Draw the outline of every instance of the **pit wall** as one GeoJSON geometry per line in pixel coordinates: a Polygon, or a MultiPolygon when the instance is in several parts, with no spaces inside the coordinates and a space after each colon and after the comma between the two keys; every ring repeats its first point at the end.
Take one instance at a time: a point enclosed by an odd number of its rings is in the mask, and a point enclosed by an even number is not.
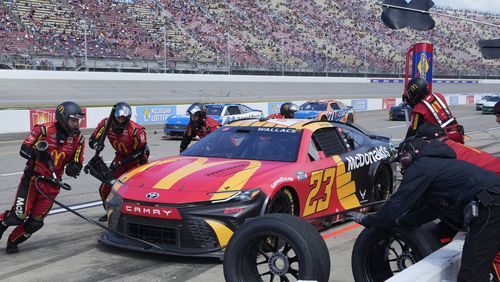
{"type": "MultiPolygon", "coordinates": [[[[49,122],[54,120],[54,109],[30,109],[26,110],[0,110],[0,134],[9,133],[18,133],[30,131],[33,124],[49,122]]],[[[180,115],[184,114],[189,104],[181,104],[177,105],[160,105],[132,106],[132,119],[143,125],[163,125],[168,117],[174,115],[180,115]]],[[[349,106],[352,106],[356,112],[362,111],[379,110],[389,109],[392,106],[401,102],[401,98],[374,98],[370,99],[340,99],[339,101],[349,106]]],[[[86,111],[86,118],[81,125],[82,128],[95,128],[99,121],[108,116],[112,107],[91,107],[83,109],[86,111]]],[[[449,94],[445,95],[447,101],[449,105],[456,105],[473,104],[483,96],[487,95],[487,93],[479,94],[449,94]]],[[[279,112],[279,107],[283,101],[271,102],[247,103],[244,104],[256,110],[261,110],[264,116],[266,116],[272,113],[279,112]]],[[[298,105],[300,105],[306,101],[291,101],[298,105]]],[[[392,83],[390,82],[371,82],[374,83],[392,83]]]]}

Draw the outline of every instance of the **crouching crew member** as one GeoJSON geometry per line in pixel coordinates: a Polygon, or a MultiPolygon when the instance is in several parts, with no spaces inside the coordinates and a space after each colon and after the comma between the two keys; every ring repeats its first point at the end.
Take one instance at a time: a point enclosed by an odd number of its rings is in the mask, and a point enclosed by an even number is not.
{"type": "Polygon", "coordinates": [[[428,89],[428,84],[426,80],[422,78],[415,78],[410,81],[407,86],[407,101],[413,108],[410,114],[410,126],[407,132],[406,137],[414,136],[419,126],[426,122],[431,122],[436,124],[445,130],[447,136],[454,141],[459,143],[464,144],[464,131],[462,126],[458,124],[457,120],[452,114],[443,95],[439,93],[430,93],[428,89]]]}
{"type": "Polygon", "coordinates": [[[377,213],[366,215],[359,213],[348,213],[347,217],[367,227],[389,228],[404,221],[403,217],[418,219],[420,214],[428,215],[432,211],[436,217],[448,219],[453,222],[460,223],[469,230],[463,249],[461,265],[457,281],[475,281],[484,282],[489,281],[489,275],[490,267],[500,247],[500,191],[500,176],[490,171],[461,160],[457,160],[455,152],[444,143],[434,140],[428,143],[420,137],[412,136],[399,145],[399,160],[402,166],[403,178],[399,188],[377,213]],[[424,202],[423,208],[406,213],[418,201],[424,202]],[[472,215],[471,210],[478,210],[478,215],[472,215]]]}
{"type": "Polygon", "coordinates": [[[299,108],[296,104],[289,102],[285,102],[287,103],[283,103],[280,107],[280,113],[276,113],[272,114],[267,117],[269,119],[289,119],[294,118],[294,114],[299,110],[299,108]]]}
{"type": "Polygon", "coordinates": [[[206,115],[206,108],[203,104],[199,103],[194,103],[187,109],[186,113],[190,116],[189,122],[183,136],[180,146],[180,153],[182,153],[188,146],[192,140],[192,139],[196,137],[202,138],[214,131],[222,125],[218,121],[206,115]]]}
{"type": "MultiPolygon", "coordinates": [[[[61,179],[64,169],[67,175],[76,178],[82,169],[85,141],[79,129],[79,124],[85,115],[79,105],[73,102],[64,102],[57,107],[55,112],[56,122],[41,124],[36,124],[21,146],[20,155],[28,160],[19,184],[15,200],[12,209],[0,215],[0,238],[9,226],[17,226],[8,237],[6,253],[14,253],[18,251],[18,245],[26,240],[43,226],[45,217],[52,207],[53,202],[39,193],[35,186],[35,180],[37,176],[44,176],[52,178],[55,173],[56,179],[61,179]],[[46,151],[40,151],[35,148],[41,142],[48,145],[46,151]]],[[[37,184],[41,191],[53,199],[58,195],[60,189],[58,185],[48,181],[40,180],[37,184]]]]}
{"type": "MultiPolygon", "coordinates": [[[[124,102],[120,102],[115,105],[116,109],[107,137],[111,145],[115,151],[115,156],[109,167],[116,179],[126,172],[143,164],[147,163],[149,156],[149,150],[147,143],[145,128],[137,123],[131,120],[132,111],[130,106],[124,102]]],[[[100,151],[104,148],[98,142],[104,133],[108,118],[104,118],[98,125],[92,134],[89,140],[89,147],[100,151]]],[[[108,196],[111,191],[111,186],[107,183],[102,183],[99,189],[104,208],[106,209],[105,203],[108,196]]],[[[98,219],[102,222],[107,221],[107,214],[98,219]]]]}

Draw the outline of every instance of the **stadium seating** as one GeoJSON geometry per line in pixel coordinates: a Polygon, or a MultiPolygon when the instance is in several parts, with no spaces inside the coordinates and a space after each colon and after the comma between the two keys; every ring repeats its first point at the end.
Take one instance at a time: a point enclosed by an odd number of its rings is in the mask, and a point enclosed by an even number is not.
{"type": "MultiPolygon", "coordinates": [[[[166,68],[175,68],[175,62],[226,65],[245,68],[249,66],[273,69],[285,67],[289,70],[302,69],[317,71],[369,73],[402,73],[405,53],[412,43],[429,40],[435,47],[434,73],[455,75],[484,75],[489,72],[498,73],[500,62],[482,59],[477,40],[494,38],[498,33],[495,27],[443,17],[434,16],[436,28],[426,33],[405,29],[395,31],[385,27],[380,20],[382,7],[373,0],[254,0],[14,0],[0,2],[0,56],[50,56],[56,58],[77,58],[81,60],[85,54],[92,59],[154,60],[161,66],[167,61],[166,68]]],[[[435,11],[492,23],[500,24],[500,16],[472,11],[446,9],[437,7],[435,11]]]]}

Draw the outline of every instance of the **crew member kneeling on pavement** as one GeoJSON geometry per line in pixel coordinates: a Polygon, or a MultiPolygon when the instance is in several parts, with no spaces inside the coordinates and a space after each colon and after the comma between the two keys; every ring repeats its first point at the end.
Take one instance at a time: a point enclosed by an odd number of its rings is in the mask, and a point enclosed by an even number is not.
{"type": "Polygon", "coordinates": [[[200,103],[193,103],[186,111],[189,116],[190,116],[190,120],[184,133],[180,146],[180,153],[182,153],[188,146],[194,137],[198,136],[202,138],[214,131],[222,125],[218,121],[206,115],[206,109],[204,105],[200,103]]]}
{"type": "MultiPolygon", "coordinates": [[[[76,178],[82,169],[85,141],[79,129],[79,123],[85,116],[79,105],[73,102],[64,102],[57,107],[55,113],[56,121],[42,124],[36,124],[21,146],[20,155],[28,160],[19,184],[14,204],[11,210],[7,211],[0,215],[0,238],[9,226],[17,226],[8,238],[6,250],[7,253],[14,253],[18,251],[18,245],[26,240],[44,225],[44,219],[54,203],[39,193],[35,186],[35,178],[40,175],[52,178],[54,172],[57,178],[61,179],[64,169],[67,175],[76,178]],[[35,147],[42,141],[47,142],[48,146],[46,151],[39,152],[35,147]]],[[[37,184],[41,191],[53,199],[58,195],[60,189],[58,185],[48,181],[40,180],[37,184]]]]}
{"type": "Polygon", "coordinates": [[[280,107],[280,113],[275,113],[268,116],[267,119],[290,119],[294,118],[294,114],[299,110],[299,108],[296,104],[289,102],[285,102],[287,103],[283,103],[280,107]]]}
{"type": "Polygon", "coordinates": [[[462,223],[469,231],[463,249],[461,266],[457,281],[489,282],[489,270],[495,256],[500,249],[500,176],[494,173],[464,161],[457,160],[454,151],[444,143],[434,140],[429,143],[418,137],[410,137],[399,145],[399,159],[401,163],[403,174],[403,178],[399,188],[377,213],[368,215],[352,212],[346,216],[367,227],[389,228],[404,221],[401,216],[419,219],[418,214],[429,214],[429,207],[435,214],[435,218],[439,217],[462,223]],[[414,210],[412,215],[404,214],[418,201],[423,201],[425,210],[414,210]],[[479,215],[469,220],[469,213],[471,205],[478,205],[479,215]]]}
{"type": "Polygon", "coordinates": [[[410,80],[407,86],[407,101],[413,109],[410,114],[410,126],[407,132],[406,137],[414,136],[419,126],[426,122],[431,122],[436,124],[445,130],[447,136],[454,141],[464,144],[464,131],[462,126],[458,124],[457,120],[452,114],[443,95],[439,93],[430,93],[428,89],[428,84],[426,80],[422,78],[417,78],[410,80]]]}
{"type": "MultiPolygon", "coordinates": [[[[144,127],[131,120],[132,111],[130,106],[124,102],[120,102],[115,105],[116,108],[113,120],[111,122],[110,130],[107,134],[108,139],[115,152],[115,156],[109,167],[116,179],[126,172],[148,162],[149,154],[149,149],[147,145],[146,132],[144,127]]],[[[101,150],[99,142],[105,129],[108,118],[104,118],[98,125],[92,134],[89,140],[89,145],[92,149],[101,150]]],[[[99,189],[99,191],[105,210],[106,210],[105,202],[111,190],[111,186],[107,183],[102,183],[99,189]]],[[[98,219],[102,222],[107,221],[107,214],[98,219]]]]}

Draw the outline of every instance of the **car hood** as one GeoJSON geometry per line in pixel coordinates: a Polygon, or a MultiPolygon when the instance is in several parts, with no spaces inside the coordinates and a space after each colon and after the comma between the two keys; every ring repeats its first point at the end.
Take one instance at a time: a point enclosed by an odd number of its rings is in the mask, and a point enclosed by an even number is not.
{"type": "Polygon", "coordinates": [[[122,175],[113,187],[124,199],[128,200],[146,202],[156,202],[170,204],[180,204],[218,200],[224,199],[234,195],[234,191],[243,189],[258,188],[263,184],[255,181],[256,176],[266,173],[271,169],[282,167],[284,163],[280,162],[266,161],[197,157],[170,157],[144,165],[122,175]],[[156,196],[151,199],[151,195],[156,196]]]}
{"type": "Polygon", "coordinates": [[[490,107],[494,107],[495,105],[498,101],[487,101],[483,103],[483,106],[490,107]]]}
{"type": "Polygon", "coordinates": [[[321,112],[317,111],[309,111],[301,110],[296,112],[295,111],[294,118],[305,119],[314,118],[321,112]]]}
{"type": "Polygon", "coordinates": [[[190,119],[188,115],[171,115],[173,116],[169,116],[166,121],[166,124],[175,124],[186,125],[189,123],[189,119],[190,119]]]}

